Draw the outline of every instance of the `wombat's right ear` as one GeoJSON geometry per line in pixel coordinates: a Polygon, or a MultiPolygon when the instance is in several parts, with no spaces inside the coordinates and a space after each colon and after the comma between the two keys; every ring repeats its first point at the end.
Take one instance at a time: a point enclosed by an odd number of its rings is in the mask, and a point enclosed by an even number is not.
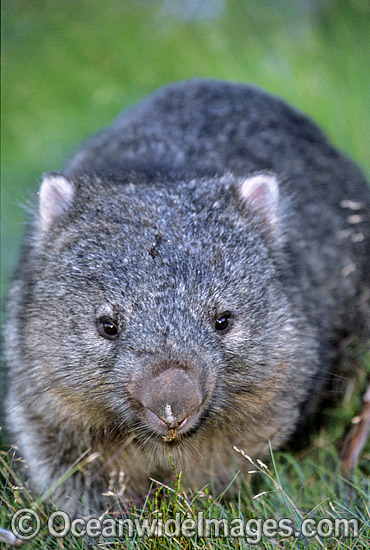
{"type": "Polygon", "coordinates": [[[61,174],[57,172],[47,172],[43,174],[43,178],[38,195],[39,195],[39,213],[40,227],[42,231],[46,231],[50,229],[58,217],[67,211],[71,205],[74,193],[74,188],[73,184],[61,174]]]}

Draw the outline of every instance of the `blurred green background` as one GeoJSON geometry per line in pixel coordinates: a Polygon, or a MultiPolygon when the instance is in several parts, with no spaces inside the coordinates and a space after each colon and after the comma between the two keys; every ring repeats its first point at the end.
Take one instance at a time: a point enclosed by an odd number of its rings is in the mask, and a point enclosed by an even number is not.
{"type": "Polygon", "coordinates": [[[27,203],[31,190],[36,192],[41,172],[60,169],[64,160],[82,139],[108,123],[125,107],[165,83],[194,76],[214,77],[254,83],[286,99],[309,114],[326,130],[333,142],[360,164],[366,173],[370,173],[368,106],[370,102],[369,80],[370,5],[368,0],[298,0],[294,1],[274,0],[244,1],[210,0],[8,0],[2,6],[3,46],[2,115],[2,249],[1,290],[2,296],[15,264],[27,214],[21,205],[27,203]]]}

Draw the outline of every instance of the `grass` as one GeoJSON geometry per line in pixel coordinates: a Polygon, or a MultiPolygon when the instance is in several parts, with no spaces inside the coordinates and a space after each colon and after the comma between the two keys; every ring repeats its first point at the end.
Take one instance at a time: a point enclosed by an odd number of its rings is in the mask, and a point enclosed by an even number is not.
{"type": "MultiPolygon", "coordinates": [[[[26,214],[19,205],[27,202],[30,192],[36,192],[41,172],[60,169],[65,158],[81,140],[109,122],[125,107],[166,82],[196,76],[204,76],[251,82],[283,97],[313,117],[326,131],[334,143],[370,173],[368,109],[370,94],[368,78],[369,28],[369,4],[364,0],[318,2],[274,0],[224,1],[224,13],[214,19],[192,18],[184,0],[181,9],[176,12],[179,1],[127,0],[101,2],[97,0],[20,0],[3,4],[2,170],[2,247],[1,292],[3,296],[17,257],[26,214]]],[[[320,518],[336,516],[357,518],[363,528],[357,538],[344,540],[333,537],[323,540],[263,538],[257,548],[306,548],[361,549],[370,548],[370,448],[367,444],[350,486],[340,478],[338,445],[358,409],[370,367],[370,357],[362,359],[355,384],[348,384],[346,394],[338,406],[324,411],[324,428],[316,431],[303,450],[275,453],[267,470],[257,463],[249,468],[258,472],[248,475],[236,500],[217,498],[208,487],[201,494],[193,495],[181,486],[181,477],[177,477],[170,488],[152,486],[158,491],[139,508],[130,510],[129,517],[172,517],[176,512],[191,517],[203,510],[206,518],[294,518],[297,527],[305,516],[320,518]]],[[[54,508],[48,501],[38,504],[15,469],[13,453],[4,442],[0,470],[0,525],[7,528],[13,512],[23,507],[37,507],[43,521],[54,508]]],[[[175,538],[140,539],[140,548],[253,548],[245,539],[219,538],[175,538]]],[[[22,548],[86,548],[86,540],[69,537],[65,539],[50,538],[43,525],[38,537],[22,548]]],[[[122,543],[102,542],[100,548],[137,548],[138,540],[125,538],[122,543]]],[[[213,4],[222,7],[222,1],[213,4]]]]}

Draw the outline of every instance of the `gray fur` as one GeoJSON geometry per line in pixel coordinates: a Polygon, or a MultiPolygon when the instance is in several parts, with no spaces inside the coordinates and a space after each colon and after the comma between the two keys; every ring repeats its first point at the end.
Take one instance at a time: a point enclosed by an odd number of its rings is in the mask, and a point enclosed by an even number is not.
{"type": "Polygon", "coordinates": [[[77,513],[82,503],[92,510],[104,509],[108,490],[119,492],[122,499],[141,496],[148,487],[148,475],[164,479],[171,474],[168,451],[184,473],[184,483],[200,487],[213,475],[220,487],[230,479],[238,461],[232,445],[241,447],[250,455],[261,457],[267,453],[269,440],[276,449],[293,434],[298,422],[315,407],[327,378],[335,369],[342,339],[359,331],[368,312],[370,249],[370,191],[360,170],[331,146],[316,124],[278,99],[250,86],[219,81],[192,80],[166,86],[124,113],[108,128],[89,140],[67,163],[62,176],[46,174],[39,206],[26,236],[21,259],[9,292],[5,338],[9,388],[6,405],[9,430],[30,466],[32,485],[39,492],[54,484],[80,456],[97,452],[101,454],[56,489],[53,496],[62,508],[77,513]],[[176,386],[176,368],[187,373],[181,378],[196,405],[199,395],[208,397],[193,426],[168,442],[147,423],[135,399],[146,399],[161,411],[165,381],[162,374],[175,367],[169,381],[173,409],[182,389],[176,386]],[[120,334],[114,342],[99,335],[96,319],[104,315],[116,320],[120,334]],[[225,311],[233,313],[231,329],[224,333],[215,331],[215,319],[225,311]],[[257,174],[266,182],[255,192],[243,184],[257,174]],[[161,391],[147,396],[146,383],[154,388],[158,371],[161,391]]]}

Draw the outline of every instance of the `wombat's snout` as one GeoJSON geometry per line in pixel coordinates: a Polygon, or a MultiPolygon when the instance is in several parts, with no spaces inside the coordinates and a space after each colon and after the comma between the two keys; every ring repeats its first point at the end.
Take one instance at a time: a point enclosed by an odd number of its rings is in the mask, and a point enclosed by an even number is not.
{"type": "Polygon", "coordinates": [[[199,417],[203,401],[198,381],[191,375],[179,368],[171,368],[148,380],[143,381],[138,389],[135,399],[144,409],[143,412],[145,420],[150,427],[155,431],[163,435],[170,430],[175,430],[179,433],[185,432],[196,423],[199,417]]]}

